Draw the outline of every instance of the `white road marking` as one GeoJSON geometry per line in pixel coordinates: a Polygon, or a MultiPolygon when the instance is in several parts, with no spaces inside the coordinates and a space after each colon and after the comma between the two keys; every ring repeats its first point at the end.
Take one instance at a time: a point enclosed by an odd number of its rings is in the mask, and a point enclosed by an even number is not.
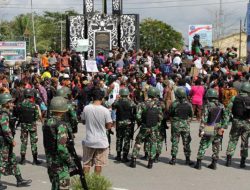
{"type": "Polygon", "coordinates": [[[117,188],[112,188],[112,190],[127,190],[129,189],[117,188]]]}

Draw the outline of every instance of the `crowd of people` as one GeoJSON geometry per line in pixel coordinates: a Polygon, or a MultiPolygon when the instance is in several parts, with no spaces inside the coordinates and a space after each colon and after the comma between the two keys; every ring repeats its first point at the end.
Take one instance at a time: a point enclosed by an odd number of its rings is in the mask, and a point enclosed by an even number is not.
{"type": "MultiPolygon", "coordinates": [[[[130,162],[129,166],[135,168],[137,158],[141,147],[144,143],[145,160],[147,158],[149,170],[153,167],[153,163],[157,163],[167,137],[167,129],[171,127],[171,152],[172,158],[168,164],[175,165],[180,137],[182,138],[187,165],[193,165],[197,169],[201,169],[201,163],[206,150],[211,144],[213,149],[212,161],[208,168],[216,169],[224,131],[232,122],[227,151],[226,165],[230,166],[239,137],[241,137],[241,168],[246,167],[246,159],[248,155],[248,142],[250,131],[250,100],[249,67],[238,60],[236,48],[232,47],[223,52],[218,49],[205,50],[195,47],[190,51],[186,50],[180,51],[174,48],[157,52],[153,52],[149,50],[130,50],[126,51],[122,48],[114,48],[107,53],[101,52],[94,58],[93,52],[88,55],[89,59],[96,60],[97,67],[100,72],[92,73],[88,72],[83,60],[83,56],[74,51],[64,51],[60,53],[53,51],[43,54],[36,53],[32,56],[27,55],[27,61],[14,68],[13,72],[8,67],[2,58],[0,66],[0,98],[1,110],[0,114],[1,134],[1,143],[0,154],[1,162],[0,173],[4,175],[15,175],[17,179],[17,186],[25,186],[30,184],[32,180],[24,180],[21,176],[15,155],[9,148],[16,145],[13,134],[10,129],[12,119],[16,127],[21,127],[21,137],[20,164],[25,164],[27,143],[29,134],[33,158],[33,164],[40,165],[41,161],[37,159],[37,130],[36,121],[40,120],[43,124],[44,142],[48,172],[53,189],[67,189],[70,185],[70,170],[74,168],[67,144],[69,138],[73,139],[79,122],[84,122],[86,126],[86,139],[83,143],[83,163],[84,171],[88,172],[91,166],[95,165],[95,172],[100,174],[102,168],[107,162],[108,148],[111,142],[109,136],[115,132],[116,136],[116,160],[120,162],[130,162]],[[191,121],[200,122],[199,135],[201,139],[196,164],[190,160],[191,148],[191,140],[190,127],[191,121]],[[131,160],[128,156],[131,151],[131,160]],[[135,138],[135,143],[130,142],[135,138]],[[129,150],[133,144],[133,150],[129,150]]],[[[5,189],[5,185],[0,185],[0,189],[5,189]]]]}

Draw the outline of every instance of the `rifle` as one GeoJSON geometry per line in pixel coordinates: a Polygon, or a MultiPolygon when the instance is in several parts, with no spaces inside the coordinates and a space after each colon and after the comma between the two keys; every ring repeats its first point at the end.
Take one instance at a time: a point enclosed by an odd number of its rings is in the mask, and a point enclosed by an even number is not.
{"type": "Polygon", "coordinates": [[[166,147],[166,151],[167,149],[167,134],[166,129],[170,128],[167,126],[167,121],[166,116],[161,122],[161,132],[164,138],[165,143],[166,147]]]}
{"type": "Polygon", "coordinates": [[[71,134],[69,134],[69,139],[70,139],[68,143],[68,147],[69,153],[70,153],[77,168],[76,172],[75,170],[73,174],[73,175],[78,174],[80,177],[81,184],[83,189],[86,190],[88,190],[88,188],[85,176],[83,170],[81,163],[81,161],[80,161],[75,149],[74,145],[74,141],[71,134]]]}
{"type": "MultiPolygon", "coordinates": [[[[9,113],[8,116],[9,114],[9,127],[11,131],[13,138],[13,140],[16,133],[16,130],[15,132],[16,128],[15,127],[17,119],[16,117],[11,117],[9,113]]],[[[12,157],[13,151],[13,146],[14,145],[10,144],[9,153],[9,163],[12,157]]]]}
{"type": "Polygon", "coordinates": [[[135,122],[136,121],[132,120],[130,126],[130,133],[131,145],[131,149],[133,145],[133,143],[134,137],[133,139],[134,135],[135,122]]]}
{"type": "Polygon", "coordinates": [[[111,152],[111,145],[110,147],[111,143],[111,135],[114,135],[114,133],[110,128],[108,131],[107,129],[107,134],[109,146],[109,155],[111,152]]]}

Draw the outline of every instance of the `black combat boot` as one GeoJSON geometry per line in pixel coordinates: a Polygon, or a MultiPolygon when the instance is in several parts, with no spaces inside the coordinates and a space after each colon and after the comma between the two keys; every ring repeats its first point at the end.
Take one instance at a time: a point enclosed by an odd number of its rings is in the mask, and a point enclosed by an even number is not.
{"type": "Polygon", "coordinates": [[[231,166],[231,162],[232,156],[231,155],[227,155],[226,164],[227,167],[231,166]]]}
{"type": "Polygon", "coordinates": [[[155,157],[154,162],[157,163],[159,162],[159,154],[157,153],[155,157]]]}
{"type": "Polygon", "coordinates": [[[129,153],[123,153],[123,155],[122,162],[125,163],[129,162],[130,160],[127,158],[128,154],[129,153]]]}
{"type": "Polygon", "coordinates": [[[175,165],[176,163],[176,157],[174,156],[172,156],[172,158],[169,162],[170,165],[175,165]]]}
{"type": "Polygon", "coordinates": [[[27,164],[26,163],[25,155],[21,155],[21,159],[19,163],[19,164],[23,165],[27,164]]]}
{"type": "Polygon", "coordinates": [[[152,169],[153,165],[153,159],[149,158],[147,169],[148,167],[148,169],[152,169]]]}
{"type": "Polygon", "coordinates": [[[1,181],[0,184],[0,190],[3,190],[7,189],[7,186],[3,185],[1,181]]]}
{"type": "Polygon", "coordinates": [[[115,159],[117,160],[115,161],[121,161],[121,152],[117,152],[117,155],[115,159]]]}
{"type": "Polygon", "coordinates": [[[207,167],[214,170],[218,169],[217,168],[217,160],[216,159],[212,159],[212,161],[210,165],[207,167]]]}
{"type": "Polygon", "coordinates": [[[246,158],[245,157],[241,157],[240,166],[240,168],[245,168],[246,167],[245,160],[246,162],[246,158]]]}
{"type": "Polygon", "coordinates": [[[145,156],[140,158],[143,160],[148,160],[148,152],[145,152],[145,156]]]}
{"type": "Polygon", "coordinates": [[[130,167],[132,168],[136,168],[136,158],[131,158],[130,167]]]}
{"type": "Polygon", "coordinates": [[[195,164],[194,163],[194,162],[191,161],[189,155],[188,157],[187,155],[185,164],[190,166],[195,164]]]}
{"type": "Polygon", "coordinates": [[[37,154],[34,154],[33,157],[33,165],[39,165],[43,163],[37,159],[37,154]]]}
{"type": "Polygon", "coordinates": [[[24,180],[21,175],[17,175],[16,177],[15,175],[17,182],[17,187],[24,187],[29,186],[29,184],[33,181],[29,179],[30,180],[24,180]]]}
{"type": "Polygon", "coordinates": [[[194,167],[196,169],[200,170],[201,168],[201,159],[197,159],[197,161],[194,167]]]}

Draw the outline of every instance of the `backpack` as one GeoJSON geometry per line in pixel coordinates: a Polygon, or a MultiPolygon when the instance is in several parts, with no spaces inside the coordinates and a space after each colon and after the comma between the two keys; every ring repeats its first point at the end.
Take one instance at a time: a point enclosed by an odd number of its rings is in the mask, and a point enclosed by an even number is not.
{"type": "Polygon", "coordinates": [[[157,125],[159,121],[159,115],[160,113],[159,108],[156,107],[151,105],[147,105],[146,109],[147,110],[143,111],[142,116],[142,123],[146,125],[146,127],[153,127],[157,125]]]}
{"type": "Polygon", "coordinates": [[[234,117],[234,118],[241,119],[246,120],[244,119],[249,119],[250,117],[250,97],[245,97],[238,95],[240,96],[236,96],[234,100],[232,109],[232,113],[234,117]]]}
{"type": "Polygon", "coordinates": [[[17,109],[18,109],[18,116],[20,123],[28,123],[28,124],[32,123],[36,121],[36,110],[35,112],[36,106],[34,105],[31,107],[26,107],[20,104],[17,109]]]}
{"type": "Polygon", "coordinates": [[[46,121],[42,128],[43,132],[43,145],[44,143],[45,152],[54,155],[56,155],[57,151],[57,141],[56,136],[57,138],[58,129],[59,125],[63,124],[67,124],[64,122],[59,122],[57,119],[53,118],[54,120],[52,124],[53,125],[48,125],[48,121],[46,121]]]}
{"type": "Polygon", "coordinates": [[[186,102],[182,102],[184,103],[178,103],[176,108],[175,111],[176,109],[175,116],[176,116],[183,120],[187,120],[188,119],[190,115],[191,109],[190,105],[186,102]]]}

